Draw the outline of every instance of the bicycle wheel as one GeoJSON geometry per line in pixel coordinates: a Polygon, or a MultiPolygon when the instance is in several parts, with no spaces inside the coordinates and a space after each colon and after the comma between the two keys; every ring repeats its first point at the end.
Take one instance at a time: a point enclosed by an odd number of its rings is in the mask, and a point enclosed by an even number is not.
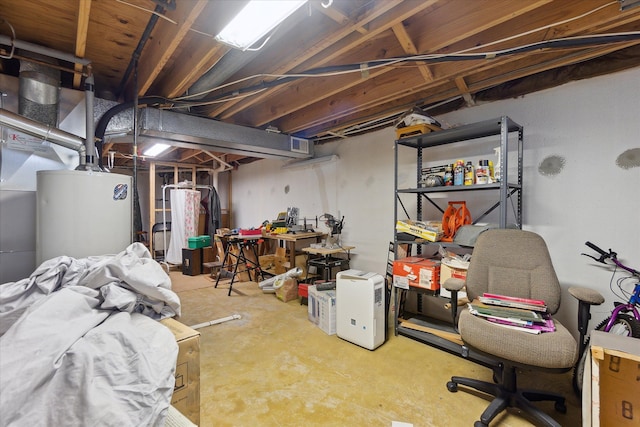
{"type": "MultiPolygon", "coordinates": [[[[626,314],[619,314],[609,333],[613,333],[618,335],[629,336],[636,338],[640,338],[640,323],[633,316],[626,314]]],[[[573,378],[573,388],[579,398],[582,392],[582,386],[585,363],[590,349],[589,345],[590,339],[587,338],[585,349],[579,359],[574,369],[573,378]]],[[[608,317],[599,324],[594,330],[604,330],[610,319],[610,317],[608,317]]]]}
{"type": "Polygon", "coordinates": [[[619,314],[615,322],[609,332],[610,333],[637,338],[640,338],[640,322],[632,316],[628,314],[619,314]]]}

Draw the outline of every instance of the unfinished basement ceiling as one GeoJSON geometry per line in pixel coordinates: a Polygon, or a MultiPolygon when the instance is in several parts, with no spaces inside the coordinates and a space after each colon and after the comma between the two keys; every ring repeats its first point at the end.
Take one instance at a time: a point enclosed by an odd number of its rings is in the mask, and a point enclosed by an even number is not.
{"type": "MultiPolygon", "coordinates": [[[[601,0],[312,0],[279,26],[259,51],[240,51],[217,42],[214,37],[246,2],[231,0],[0,0],[0,34],[21,40],[89,59],[98,97],[124,102],[149,96],[165,97],[160,107],[258,129],[272,128],[284,133],[322,142],[390,126],[399,115],[417,105],[434,115],[480,102],[517,96],[570,81],[605,74],[640,65],[640,7],[621,10],[621,1],[601,0]],[[139,56],[136,74],[132,58],[139,56]]],[[[159,160],[209,164],[212,156],[225,153],[176,146],[159,160]]],[[[62,86],[82,89],[83,77],[73,64],[62,63],[62,86]]],[[[129,165],[131,145],[106,142],[105,148],[117,152],[116,165],[129,165]]],[[[18,75],[20,51],[11,59],[0,59],[0,73],[18,75]]],[[[227,153],[227,162],[252,161],[251,157],[227,153]]],[[[10,56],[11,46],[1,45],[2,56],[10,56]]]]}

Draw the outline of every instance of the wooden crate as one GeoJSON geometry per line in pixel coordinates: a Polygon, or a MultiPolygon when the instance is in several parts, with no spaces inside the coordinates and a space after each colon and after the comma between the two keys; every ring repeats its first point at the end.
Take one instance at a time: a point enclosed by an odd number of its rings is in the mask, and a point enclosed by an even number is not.
{"type": "Polygon", "coordinates": [[[640,425],[640,339],[636,338],[626,337],[600,331],[591,331],[591,363],[585,365],[585,374],[583,378],[583,426],[622,427],[640,425]]]}

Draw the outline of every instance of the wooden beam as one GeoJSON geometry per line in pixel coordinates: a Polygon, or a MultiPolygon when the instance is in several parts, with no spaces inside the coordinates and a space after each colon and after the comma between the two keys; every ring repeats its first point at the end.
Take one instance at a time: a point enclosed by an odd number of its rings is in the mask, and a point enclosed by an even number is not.
{"type": "MultiPolygon", "coordinates": [[[[369,34],[365,37],[357,36],[351,31],[349,35],[336,43],[334,47],[314,57],[314,65],[323,65],[326,60],[330,60],[354,49],[368,39],[376,36],[395,27],[398,31],[403,21],[432,5],[432,2],[409,2],[404,5],[400,5],[392,10],[387,14],[369,21],[369,34]],[[417,4],[421,8],[416,8],[417,4]]],[[[227,103],[216,111],[227,109],[221,116],[222,119],[229,119],[234,115],[244,111],[252,105],[268,98],[270,103],[276,103],[273,95],[279,91],[283,91],[283,88],[275,88],[261,93],[245,101],[235,103],[234,107],[229,109],[229,105],[234,103],[227,103]]],[[[465,31],[466,38],[471,34],[476,34],[486,29],[504,22],[507,18],[500,14],[486,16],[481,14],[475,19],[481,19],[480,23],[476,22],[477,27],[469,26],[465,31]]],[[[551,0],[541,0],[528,4],[522,5],[506,0],[500,1],[495,7],[507,8],[510,13],[506,15],[512,17],[517,16],[547,3],[551,0]]],[[[254,126],[260,126],[273,121],[281,117],[275,115],[250,123],[254,126]]],[[[439,43],[434,46],[430,46],[430,51],[441,47],[439,43]]],[[[335,91],[347,91],[350,87],[346,87],[335,91]]],[[[429,74],[432,82],[434,78],[432,70],[429,74]]],[[[288,98],[292,109],[296,106],[288,98]]],[[[460,7],[447,3],[448,7],[460,7]]],[[[303,101],[298,96],[292,99],[303,101]]],[[[324,96],[317,101],[328,98],[324,96]]],[[[289,128],[285,132],[293,132],[289,128]]],[[[355,104],[358,100],[352,100],[355,104]]],[[[440,12],[440,8],[435,11],[440,12]]]]}
{"type": "MultiPolygon", "coordinates": [[[[406,54],[413,55],[418,55],[418,50],[415,45],[402,22],[400,22],[392,27],[393,32],[406,54]]],[[[426,82],[433,81],[433,75],[431,71],[427,65],[423,62],[418,62],[418,68],[426,82]]]]}
{"type": "MultiPolygon", "coordinates": [[[[292,119],[283,124],[289,132],[294,133],[303,129],[309,129],[315,127],[314,134],[320,131],[323,124],[330,123],[326,131],[333,131],[352,119],[348,119],[359,111],[376,111],[387,114],[397,105],[407,106],[417,102],[426,103],[434,103],[451,98],[459,94],[459,89],[454,85],[447,89],[442,83],[447,81],[441,78],[430,84],[418,85],[409,88],[403,93],[404,98],[400,99],[392,93],[370,93],[368,99],[363,99],[351,108],[344,108],[340,105],[334,107],[335,113],[327,113],[323,114],[316,109],[313,113],[306,114],[301,110],[297,115],[298,120],[292,119]]],[[[489,77],[468,85],[470,92],[475,92],[498,85],[511,80],[551,69],[584,61],[640,43],[636,41],[597,49],[585,49],[569,54],[565,52],[545,53],[550,58],[545,60],[533,59],[529,57],[523,58],[508,58],[497,63],[493,63],[490,67],[498,67],[504,72],[499,76],[489,77]]],[[[460,71],[460,75],[466,75],[465,79],[467,83],[475,73],[483,73],[490,72],[489,65],[482,67],[474,66],[470,64],[464,69],[460,69],[460,62],[450,66],[460,71]]],[[[449,74],[449,81],[453,80],[456,76],[449,74]]]]}
{"type": "Polygon", "coordinates": [[[217,63],[231,48],[225,45],[209,40],[205,40],[197,44],[195,50],[186,50],[182,52],[176,61],[171,73],[165,73],[156,86],[156,93],[160,93],[166,97],[171,98],[179,96],[185,93],[203,74],[217,63]]]}
{"type": "MultiPolygon", "coordinates": [[[[334,6],[332,6],[327,8],[323,7],[318,3],[315,2],[311,4],[314,8],[324,14],[337,23],[342,26],[347,26],[351,21],[351,19],[345,15],[334,6]]],[[[358,32],[364,35],[368,33],[368,29],[363,26],[357,26],[353,29],[358,32]]]]}
{"type": "MultiPolygon", "coordinates": [[[[301,109],[320,103],[324,100],[328,99],[341,98],[346,91],[363,85],[362,79],[359,76],[349,75],[335,77],[315,78],[308,82],[295,83],[288,85],[280,92],[278,97],[273,99],[270,103],[270,109],[264,109],[256,108],[252,115],[252,120],[261,126],[273,120],[277,117],[285,117],[301,109]],[[302,88],[305,98],[296,97],[302,88]],[[294,98],[297,102],[291,102],[294,98]]],[[[394,68],[380,68],[369,72],[368,80],[374,79],[387,73],[394,71],[394,68]]]]}
{"type": "MultiPolygon", "coordinates": [[[[76,37],[75,46],[75,57],[84,58],[86,49],[87,37],[92,0],[78,0],[76,37]]],[[[73,86],[75,89],[79,89],[82,81],[82,77],[83,66],[80,64],[74,64],[74,68],[75,72],[73,78],[73,86]]]]}
{"type": "Polygon", "coordinates": [[[180,44],[191,28],[195,20],[208,4],[208,0],[196,0],[192,1],[180,1],[176,2],[176,9],[167,13],[167,16],[179,24],[176,25],[163,19],[159,20],[153,32],[153,36],[149,41],[143,51],[138,65],[139,69],[138,74],[139,87],[138,94],[141,96],[145,95],[147,91],[160,73],[171,56],[174,55],[180,44]]]}
{"type": "Polygon", "coordinates": [[[196,157],[200,152],[200,150],[190,149],[186,149],[181,151],[178,161],[180,162],[184,162],[188,160],[189,159],[196,157]]]}
{"type": "MultiPolygon", "coordinates": [[[[389,0],[377,3],[375,8],[367,13],[356,22],[330,34],[329,36],[310,47],[293,56],[295,59],[276,68],[272,73],[277,74],[283,74],[293,70],[298,66],[305,64],[305,69],[325,65],[354,48],[365,41],[386,30],[396,22],[388,22],[386,26],[382,25],[390,18],[381,18],[387,11],[392,11],[392,19],[400,22],[418,11],[427,7],[436,0],[413,2],[403,2],[399,0],[389,0]],[[354,34],[357,27],[377,22],[377,30],[371,31],[364,37],[360,34],[354,34]]],[[[219,116],[223,119],[230,117],[252,105],[262,102],[268,97],[272,96],[279,88],[264,91],[260,94],[242,102],[238,101],[226,103],[219,107],[209,110],[209,116],[214,117],[219,116]]]]}
{"type": "Polygon", "coordinates": [[[471,95],[468,87],[464,79],[465,78],[461,76],[454,78],[454,81],[461,94],[467,105],[468,106],[473,106],[476,104],[475,103],[471,95]]]}
{"type": "MultiPolygon", "coordinates": [[[[289,97],[288,105],[290,111],[297,111],[298,123],[304,123],[303,116],[308,118],[312,115],[319,117],[325,117],[327,123],[331,120],[326,114],[326,110],[331,110],[324,105],[323,100],[329,98],[322,95],[315,97],[317,101],[317,107],[314,114],[306,114],[312,109],[311,104],[307,101],[302,100],[299,96],[293,97],[289,97]],[[305,104],[305,109],[299,109],[290,101],[297,100],[305,104]]],[[[439,65],[431,66],[431,74],[435,75],[434,69],[441,70],[452,70],[445,72],[438,72],[438,77],[433,79],[434,84],[438,84],[435,80],[448,79],[455,81],[456,77],[464,75],[465,71],[462,73],[458,72],[462,70],[468,70],[469,64],[473,64],[474,67],[494,67],[499,71],[501,62],[495,61],[487,61],[483,63],[478,61],[466,63],[462,66],[459,65],[462,63],[439,65]]],[[[283,131],[291,133],[299,131],[303,129],[298,126],[288,127],[287,123],[292,123],[295,119],[292,118],[290,112],[286,117],[278,114],[279,110],[274,108],[269,110],[274,114],[268,116],[258,114],[256,117],[260,121],[254,122],[263,124],[274,121],[277,117],[281,117],[279,125],[283,131]]],[[[350,98],[349,105],[361,105],[360,96],[356,92],[348,91],[352,86],[343,88],[348,90],[340,95],[344,97],[350,98]]],[[[488,25],[504,25],[505,23],[504,18],[500,17],[493,18],[492,16],[489,16],[490,24],[485,22],[477,27],[486,29],[488,25]]],[[[300,93],[307,93],[306,90],[311,83],[300,83],[296,89],[300,93]]],[[[367,82],[360,81],[361,86],[360,93],[365,93],[368,86],[369,90],[378,90],[376,89],[371,89],[367,82]]],[[[270,105],[280,105],[279,98],[273,98],[269,99],[270,105]]],[[[511,13],[517,16],[521,16],[521,9],[508,9],[511,13]]],[[[505,7],[509,6],[518,7],[518,3],[512,6],[512,2],[499,4],[499,6],[505,7]]],[[[395,97],[392,95],[380,98],[381,103],[383,99],[387,102],[395,97]]],[[[335,89],[326,91],[327,94],[332,94],[341,91],[337,88],[335,89]]],[[[569,31],[564,34],[569,36],[579,30],[574,30],[574,32],[569,31]]],[[[539,7],[546,3],[541,1],[535,4],[539,7]]],[[[535,11],[538,14],[547,9],[543,8],[535,11]]],[[[342,112],[347,116],[353,113],[345,111],[342,112]]],[[[563,27],[565,30],[574,28],[570,26],[563,27]]],[[[527,4],[525,10],[530,10],[530,5],[527,4]]],[[[452,48],[454,52],[458,47],[454,45],[452,48]]],[[[544,22],[550,22],[547,16],[544,22]]],[[[535,20],[539,26],[540,19],[535,20]]],[[[337,109],[337,103],[332,107],[337,109]]],[[[517,21],[513,23],[517,28],[517,21]]],[[[362,110],[369,108],[363,106],[362,110]]],[[[396,31],[400,27],[396,25],[396,31]]],[[[404,84],[406,87],[406,82],[402,80],[404,84]]],[[[423,87],[423,91],[428,90],[423,87]]],[[[339,86],[338,84],[330,86],[339,86]]],[[[439,12],[442,8],[437,9],[439,12]]],[[[418,86],[424,86],[424,81],[423,84],[418,86]]],[[[325,86],[329,86],[328,82],[325,86]]],[[[549,14],[548,10],[546,13],[549,14]]]]}

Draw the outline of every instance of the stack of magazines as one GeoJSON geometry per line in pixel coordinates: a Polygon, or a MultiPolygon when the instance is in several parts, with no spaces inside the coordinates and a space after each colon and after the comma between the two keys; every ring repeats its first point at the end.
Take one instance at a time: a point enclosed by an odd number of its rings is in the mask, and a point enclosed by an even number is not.
{"type": "Polygon", "coordinates": [[[539,334],[545,332],[551,332],[555,331],[555,325],[550,315],[547,311],[547,307],[544,301],[532,299],[511,297],[502,295],[485,293],[469,304],[468,305],[470,313],[484,318],[489,321],[504,327],[514,329],[533,334],[539,334]]]}

